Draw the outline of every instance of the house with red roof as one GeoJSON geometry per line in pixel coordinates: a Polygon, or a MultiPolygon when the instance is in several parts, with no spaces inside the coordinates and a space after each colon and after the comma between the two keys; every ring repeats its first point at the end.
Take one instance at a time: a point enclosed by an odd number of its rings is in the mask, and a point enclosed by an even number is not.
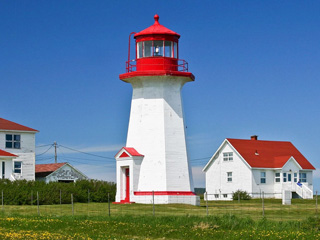
{"type": "Polygon", "coordinates": [[[7,179],[14,180],[18,179],[35,180],[35,134],[39,131],[32,128],[1,118],[0,119],[0,160],[1,162],[0,167],[1,179],[7,179]]]}
{"type": "Polygon", "coordinates": [[[250,194],[253,198],[259,198],[263,195],[267,198],[282,198],[283,191],[292,191],[292,197],[298,197],[306,199],[313,199],[313,187],[312,180],[314,167],[299,151],[291,142],[283,141],[270,141],[258,140],[258,136],[252,136],[250,140],[240,139],[225,139],[218,149],[203,169],[206,177],[206,191],[208,200],[231,200],[233,192],[240,190],[245,191],[250,194]]]}
{"type": "Polygon", "coordinates": [[[41,164],[37,164],[35,168],[35,177],[37,181],[45,181],[46,183],[51,182],[76,182],[77,180],[81,180],[88,179],[88,177],[70,164],[65,162],[63,163],[41,164]]]}

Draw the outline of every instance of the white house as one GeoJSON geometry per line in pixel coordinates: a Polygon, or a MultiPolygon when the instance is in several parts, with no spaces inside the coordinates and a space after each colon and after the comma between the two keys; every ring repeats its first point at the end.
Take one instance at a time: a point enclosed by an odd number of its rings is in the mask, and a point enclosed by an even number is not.
{"type": "Polygon", "coordinates": [[[45,181],[46,183],[51,182],[74,182],[78,180],[82,180],[87,179],[89,178],[70,164],[68,163],[54,163],[52,164],[37,164],[35,168],[35,174],[36,180],[41,181],[45,181]]]}
{"type": "Polygon", "coordinates": [[[240,190],[245,191],[255,198],[260,197],[263,193],[265,197],[274,198],[282,198],[282,194],[284,190],[288,190],[292,192],[292,197],[313,198],[313,189],[312,180],[314,167],[295,147],[291,142],[279,141],[266,141],[258,140],[256,136],[252,136],[251,140],[235,139],[225,139],[221,145],[204,168],[206,179],[206,188],[208,200],[231,200],[233,192],[240,190]]]}
{"type": "Polygon", "coordinates": [[[0,156],[1,165],[0,168],[1,174],[1,178],[6,178],[12,180],[18,179],[35,180],[35,134],[39,131],[2,118],[0,118],[0,150],[2,150],[0,156]],[[11,156],[4,156],[9,155],[11,156]]]}

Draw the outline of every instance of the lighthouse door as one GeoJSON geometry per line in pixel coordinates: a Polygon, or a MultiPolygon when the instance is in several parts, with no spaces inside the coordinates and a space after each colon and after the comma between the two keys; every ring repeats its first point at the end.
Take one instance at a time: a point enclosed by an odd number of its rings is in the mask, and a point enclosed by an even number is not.
{"type": "Polygon", "coordinates": [[[126,168],[125,171],[126,187],[125,202],[130,202],[130,179],[129,172],[129,168],[126,168]]]}

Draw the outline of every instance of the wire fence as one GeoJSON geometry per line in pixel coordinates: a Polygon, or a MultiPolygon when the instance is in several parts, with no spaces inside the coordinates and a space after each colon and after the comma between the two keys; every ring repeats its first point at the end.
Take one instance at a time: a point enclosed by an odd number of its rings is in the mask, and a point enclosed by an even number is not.
{"type": "MultiPolygon", "coordinates": [[[[105,216],[134,215],[141,216],[145,215],[162,216],[209,216],[234,215],[240,217],[249,217],[256,220],[266,218],[276,220],[302,220],[309,217],[318,216],[318,194],[314,195],[314,199],[292,199],[291,205],[282,205],[282,199],[268,198],[272,193],[262,193],[260,198],[244,200],[239,197],[235,200],[210,200],[210,194],[205,194],[201,197],[200,206],[196,206],[184,204],[155,204],[155,200],[150,204],[140,204],[136,203],[130,204],[120,204],[114,203],[113,194],[106,192],[106,201],[101,202],[97,202],[93,199],[94,193],[87,190],[87,201],[80,200],[76,194],[59,190],[50,194],[44,194],[40,192],[21,193],[20,198],[25,197],[25,204],[19,205],[11,205],[6,199],[10,195],[10,191],[1,191],[1,208],[2,214],[9,215],[19,214],[24,215],[55,216],[105,216]],[[44,204],[49,197],[54,204],[44,204]]],[[[173,203],[176,200],[172,199],[173,203]]]]}

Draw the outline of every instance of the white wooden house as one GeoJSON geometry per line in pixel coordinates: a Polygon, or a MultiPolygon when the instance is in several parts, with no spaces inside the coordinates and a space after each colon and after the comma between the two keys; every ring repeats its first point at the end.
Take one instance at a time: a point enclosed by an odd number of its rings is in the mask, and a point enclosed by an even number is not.
{"type": "Polygon", "coordinates": [[[2,118],[0,118],[0,148],[1,152],[0,157],[1,165],[0,163],[1,178],[6,178],[11,180],[22,179],[31,180],[35,180],[35,134],[39,131],[2,118]]]}
{"type": "Polygon", "coordinates": [[[206,188],[208,200],[231,200],[233,192],[240,190],[245,191],[255,198],[260,197],[263,193],[265,197],[274,198],[282,198],[283,190],[292,191],[292,197],[313,198],[313,186],[312,182],[314,166],[299,152],[291,142],[279,141],[262,141],[257,139],[257,136],[252,136],[251,140],[235,139],[225,139],[218,149],[203,169],[206,177],[206,188]]]}
{"type": "Polygon", "coordinates": [[[54,163],[50,164],[38,164],[37,163],[35,172],[36,180],[39,181],[45,181],[46,183],[51,182],[76,182],[77,180],[81,180],[88,179],[88,177],[70,164],[68,163],[54,163]]]}

